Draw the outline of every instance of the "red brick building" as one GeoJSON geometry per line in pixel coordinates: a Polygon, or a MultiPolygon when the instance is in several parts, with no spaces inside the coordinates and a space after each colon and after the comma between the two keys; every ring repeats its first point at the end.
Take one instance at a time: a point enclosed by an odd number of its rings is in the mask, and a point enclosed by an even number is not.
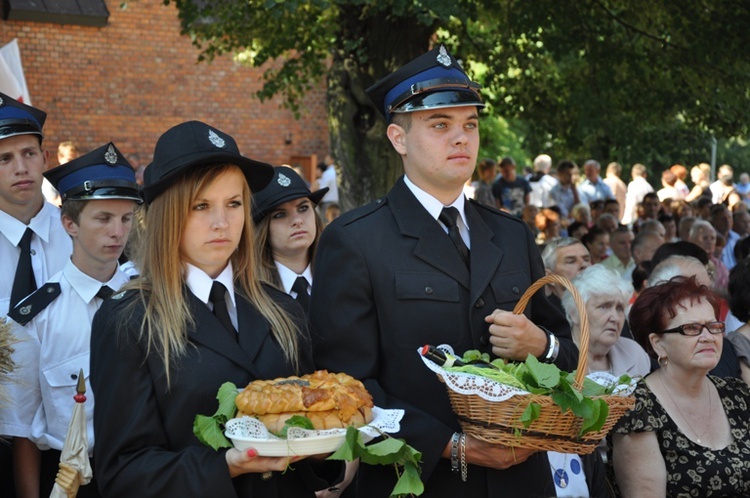
{"type": "MultiPolygon", "coordinates": [[[[302,106],[302,118],[297,122],[291,112],[282,108],[280,99],[261,104],[253,95],[262,85],[261,77],[263,70],[242,66],[226,55],[209,63],[197,63],[198,51],[187,36],[181,36],[176,7],[154,0],[130,0],[123,11],[120,0],[105,0],[109,16],[104,27],[15,20],[12,14],[9,19],[0,21],[0,47],[17,37],[32,104],[49,113],[45,127],[45,144],[51,154],[51,167],[56,165],[56,146],[60,141],[73,140],[84,153],[111,140],[126,154],[136,154],[140,163],[147,164],[151,161],[154,144],[161,133],[179,122],[195,119],[207,122],[234,136],[245,155],[274,164],[289,163],[296,156],[323,156],[329,151],[324,82],[308,95],[302,106]]],[[[6,7],[14,5],[10,0],[0,0],[6,7]]]]}

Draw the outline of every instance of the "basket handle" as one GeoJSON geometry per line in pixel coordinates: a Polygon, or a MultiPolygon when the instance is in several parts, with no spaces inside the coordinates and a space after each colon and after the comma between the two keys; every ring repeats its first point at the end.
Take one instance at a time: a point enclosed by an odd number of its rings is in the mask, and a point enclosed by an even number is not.
{"type": "Polygon", "coordinates": [[[553,274],[549,274],[539,279],[530,286],[528,288],[521,297],[513,310],[513,314],[522,314],[528,303],[534,294],[546,284],[554,283],[564,286],[572,295],[580,317],[581,325],[579,345],[579,356],[577,369],[574,381],[574,387],[579,390],[582,390],[583,381],[587,372],[589,337],[589,324],[584,301],[580,294],[570,280],[559,275],[553,274]]]}

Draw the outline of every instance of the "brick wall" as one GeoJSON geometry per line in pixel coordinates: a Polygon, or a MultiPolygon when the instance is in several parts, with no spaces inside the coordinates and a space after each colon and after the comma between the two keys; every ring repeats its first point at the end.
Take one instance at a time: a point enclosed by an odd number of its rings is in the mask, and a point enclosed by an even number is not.
{"type": "Polygon", "coordinates": [[[159,135],[173,125],[191,119],[205,121],[232,135],[245,155],[274,164],[288,163],[290,156],[316,155],[321,159],[328,151],[328,132],[325,111],[325,82],[308,95],[303,105],[302,118],[296,122],[292,113],[280,107],[280,99],[262,104],[252,95],[261,87],[262,70],[242,66],[225,57],[206,63],[197,63],[198,52],[187,36],[181,36],[176,7],[153,0],[130,1],[126,10],[120,10],[120,0],[106,0],[110,15],[107,26],[102,28],[30,22],[0,21],[0,46],[17,37],[32,103],[48,113],[45,129],[45,145],[50,151],[52,167],[57,164],[56,147],[61,140],[74,140],[84,152],[112,140],[124,154],[137,154],[142,165],[151,162],[154,145],[159,135]],[[284,140],[290,133],[292,141],[287,145],[284,140]]]}

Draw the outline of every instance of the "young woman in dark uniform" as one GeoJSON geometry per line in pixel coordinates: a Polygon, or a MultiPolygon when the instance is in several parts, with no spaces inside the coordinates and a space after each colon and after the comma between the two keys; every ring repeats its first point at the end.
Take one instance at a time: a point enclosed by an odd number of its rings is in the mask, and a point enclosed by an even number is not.
{"type": "Polygon", "coordinates": [[[328,481],[317,476],[325,471],[343,472],[343,466],[326,462],[311,463],[293,458],[261,458],[253,448],[244,452],[234,449],[215,451],[199,442],[191,430],[196,414],[213,414],[217,407],[216,395],[220,384],[230,381],[242,388],[251,381],[311,372],[313,367],[304,313],[287,294],[260,283],[251,216],[251,192],[262,189],[272,177],[272,167],[241,156],[233,138],[206,124],[194,121],[177,125],[161,136],[155,148],[154,160],[145,173],[144,195],[147,206],[139,265],[142,274],[127,290],[110,298],[96,315],[92,330],[91,381],[96,397],[94,422],[97,445],[94,470],[104,497],[313,497],[316,491],[330,487],[328,481]]]}

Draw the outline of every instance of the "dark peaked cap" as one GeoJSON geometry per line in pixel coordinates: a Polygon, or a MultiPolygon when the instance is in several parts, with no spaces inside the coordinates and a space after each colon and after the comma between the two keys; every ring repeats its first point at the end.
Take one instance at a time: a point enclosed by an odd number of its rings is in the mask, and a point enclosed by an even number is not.
{"type": "Polygon", "coordinates": [[[269,183],[273,175],[273,169],[271,165],[242,156],[235,141],[230,135],[199,121],[188,121],[175,126],[165,132],[157,141],[152,162],[145,170],[143,192],[146,203],[150,203],[189,170],[196,167],[220,164],[233,164],[238,166],[244,174],[252,192],[257,192],[269,183]]]}
{"type": "Polygon", "coordinates": [[[252,211],[254,223],[257,224],[274,208],[286,202],[304,197],[309,198],[313,204],[318,205],[323,196],[328,192],[329,187],[325,187],[314,192],[310,191],[305,182],[293,169],[285,166],[274,167],[274,178],[265,188],[258,192],[253,197],[253,206],[252,211]]]}
{"type": "Polygon", "coordinates": [[[111,142],[69,162],[48,171],[43,174],[60,193],[62,200],[124,199],[142,202],[139,192],[139,188],[136,182],[134,169],[115,146],[111,142]]]}
{"type": "Polygon", "coordinates": [[[479,91],[480,85],[470,80],[455,58],[447,52],[443,44],[413,60],[367,89],[367,93],[389,123],[393,114],[440,108],[470,106],[484,107],[479,91]]]}
{"type": "Polygon", "coordinates": [[[21,135],[34,134],[43,137],[42,129],[46,119],[46,113],[43,111],[20,102],[3,93],[0,93],[0,139],[8,138],[14,136],[21,135]]]}

